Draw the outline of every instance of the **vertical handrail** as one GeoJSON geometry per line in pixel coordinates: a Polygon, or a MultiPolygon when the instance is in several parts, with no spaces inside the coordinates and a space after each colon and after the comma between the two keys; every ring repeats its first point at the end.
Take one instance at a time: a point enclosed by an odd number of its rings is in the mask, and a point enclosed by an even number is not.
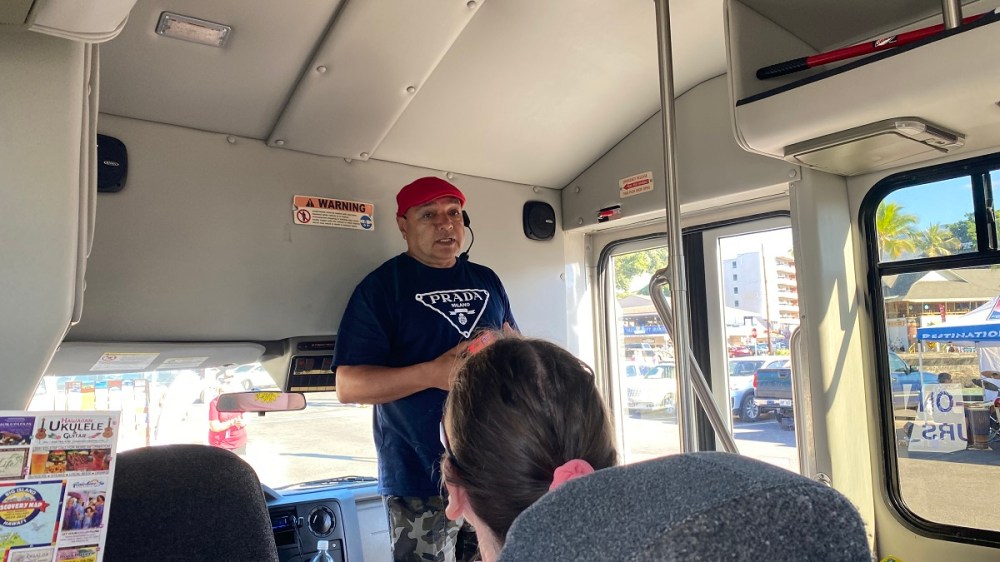
{"type": "Polygon", "coordinates": [[[944,25],[945,29],[953,29],[959,27],[962,23],[962,9],[960,0],[942,0],[942,8],[944,25]]]}
{"type": "Polygon", "coordinates": [[[808,351],[803,343],[802,332],[800,328],[796,328],[792,333],[789,340],[789,349],[791,353],[791,375],[793,394],[793,408],[794,424],[800,468],[804,476],[815,477],[818,472],[815,443],[812,436],[814,425],[813,419],[814,413],[811,388],[812,381],[807,372],[808,358],[808,351]]]}
{"type": "MultiPolygon", "coordinates": [[[[675,363],[679,366],[682,362],[689,363],[693,371],[689,373],[690,377],[684,377],[678,372],[677,381],[679,396],[686,392],[689,396],[692,390],[709,419],[711,425],[726,452],[738,454],[738,450],[733,436],[723,419],[723,415],[713,398],[705,376],[690,347],[679,347],[672,331],[674,324],[672,306],[663,295],[662,289],[669,281],[667,273],[668,267],[655,272],[649,283],[649,293],[658,314],[674,344],[675,354],[675,363]],[[678,358],[678,350],[682,350],[678,358]]],[[[679,409],[678,419],[681,429],[686,423],[693,428],[696,409],[692,407],[689,413],[679,409]]]]}
{"type": "MultiPolygon", "coordinates": [[[[683,253],[676,168],[674,93],[669,6],[669,0],[655,0],[657,20],[661,108],[661,116],[663,121],[666,211],[671,297],[676,306],[677,312],[671,337],[676,349],[687,350],[690,328],[688,301],[685,276],[685,261],[683,253]]],[[[689,385],[679,384],[678,393],[678,416],[681,450],[685,452],[697,450],[697,431],[694,421],[695,404],[689,385]]],[[[675,360],[678,382],[689,380],[689,366],[686,355],[683,353],[675,360]]]]}

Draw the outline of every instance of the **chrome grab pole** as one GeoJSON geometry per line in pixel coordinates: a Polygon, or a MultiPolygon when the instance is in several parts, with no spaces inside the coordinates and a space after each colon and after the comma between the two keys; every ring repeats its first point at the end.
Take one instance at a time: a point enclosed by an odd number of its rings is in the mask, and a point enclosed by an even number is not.
{"type": "Polygon", "coordinates": [[[959,27],[962,23],[962,7],[960,1],[962,0],[942,0],[942,8],[944,25],[945,29],[953,29],[959,27]]]}
{"type": "MultiPolygon", "coordinates": [[[[650,280],[649,287],[649,292],[654,305],[675,346],[675,363],[679,365],[689,361],[693,371],[687,379],[678,378],[678,386],[680,391],[686,387],[693,388],[694,393],[709,419],[711,425],[726,452],[739,454],[734,438],[725,423],[718,405],[713,399],[712,394],[704,374],[690,347],[683,348],[686,352],[677,357],[678,350],[683,349],[678,346],[671,330],[674,324],[674,319],[671,305],[663,295],[662,289],[669,281],[667,273],[669,267],[657,271],[650,280]]],[[[681,423],[687,423],[694,427],[694,414],[696,410],[693,407],[687,422],[683,421],[683,413],[677,417],[681,423]]]]}
{"type": "MultiPolygon", "coordinates": [[[[690,327],[688,297],[685,282],[685,265],[682,242],[676,168],[674,93],[669,6],[668,0],[655,0],[658,37],[658,52],[660,71],[661,116],[663,121],[666,207],[666,218],[668,237],[668,258],[669,262],[671,297],[677,311],[671,337],[676,350],[687,350],[690,327]]],[[[675,358],[678,384],[678,420],[682,453],[697,450],[697,430],[693,419],[696,410],[689,383],[689,369],[686,353],[675,358]]]]}

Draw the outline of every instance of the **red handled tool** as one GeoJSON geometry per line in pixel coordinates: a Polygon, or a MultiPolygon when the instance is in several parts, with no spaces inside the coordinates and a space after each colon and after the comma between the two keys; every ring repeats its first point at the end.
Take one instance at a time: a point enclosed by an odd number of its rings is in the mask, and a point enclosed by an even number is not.
{"type": "MultiPolygon", "coordinates": [[[[810,69],[815,67],[901,46],[941,32],[945,29],[943,24],[931,26],[883,38],[806,57],[797,58],[757,69],[756,75],[758,79],[772,78],[810,69]]],[[[984,16],[1000,12],[1000,10],[991,11],[963,18],[962,23],[967,24],[984,16]]]]}

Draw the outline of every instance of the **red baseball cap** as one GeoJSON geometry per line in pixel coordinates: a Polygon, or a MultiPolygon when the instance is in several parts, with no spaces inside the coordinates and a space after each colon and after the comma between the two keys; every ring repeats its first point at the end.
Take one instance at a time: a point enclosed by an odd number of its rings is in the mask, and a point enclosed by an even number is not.
{"type": "Polygon", "coordinates": [[[463,193],[454,185],[440,178],[431,176],[418,179],[403,187],[396,196],[398,208],[396,217],[402,217],[410,208],[422,205],[443,197],[453,197],[458,199],[464,207],[466,199],[463,193]]]}

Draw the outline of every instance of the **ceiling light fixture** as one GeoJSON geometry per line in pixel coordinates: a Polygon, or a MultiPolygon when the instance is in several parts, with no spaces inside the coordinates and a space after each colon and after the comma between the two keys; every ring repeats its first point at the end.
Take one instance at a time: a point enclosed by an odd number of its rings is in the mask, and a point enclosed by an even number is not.
{"type": "Polygon", "coordinates": [[[156,33],[163,36],[223,48],[233,29],[229,26],[178,14],[167,12],[162,12],[156,28],[156,33]]]}

